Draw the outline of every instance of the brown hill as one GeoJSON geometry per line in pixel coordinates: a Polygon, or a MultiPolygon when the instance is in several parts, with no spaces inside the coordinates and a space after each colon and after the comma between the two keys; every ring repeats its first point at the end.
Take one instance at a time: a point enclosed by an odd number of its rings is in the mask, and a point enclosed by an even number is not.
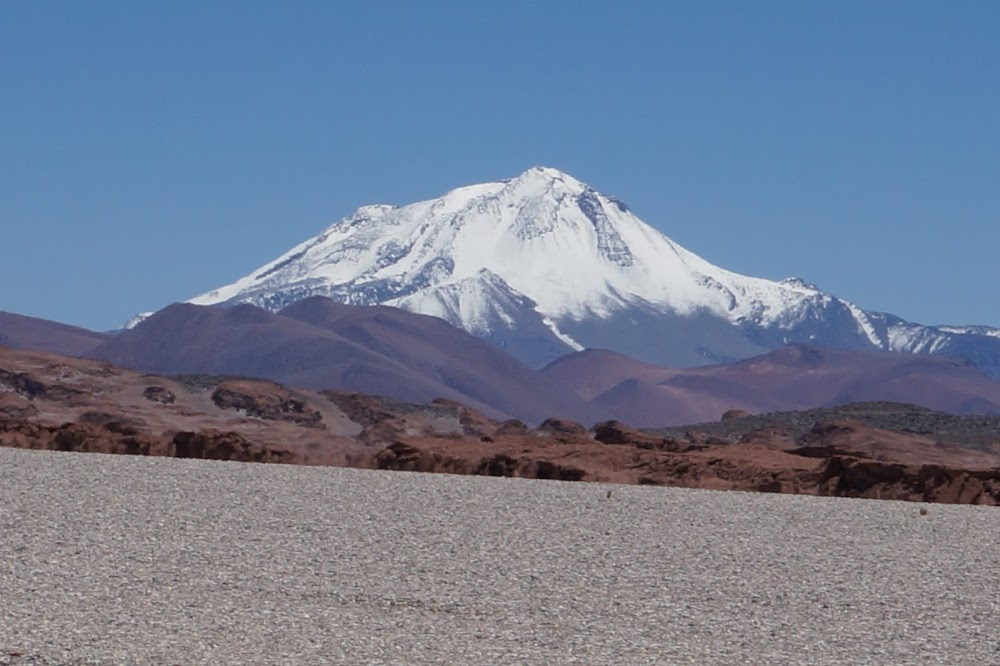
{"type": "Polygon", "coordinates": [[[170,375],[179,374],[237,375],[272,379],[294,387],[355,391],[419,403],[441,398],[460,401],[497,418],[518,418],[535,424],[552,414],[585,421],[597,420],[602,412],[485,342],[438,319],[385,307],[373,308],[341,305],[319,297],[299,303],[278,315],[247,304],[226,308],[176,304],[156,313],[131,330],[120,333],[88,352],[88,356],[147,372],[170,375]]]}
{"type": "Polygon", "coordinates": [[[1000,383],[991,380],[965,361],[948,358],[886,352],[836,350],[802,345],[791,345],[777,351],[735,363],[680,370],[647,364],[603,350],[587,350],[559,359],[542,370],[542,374],[619,419],[641,427],[656,427],[717,420],[726,411],[735,409],[753,413],[796,410],[866,401],[889,401],[907,403],[956,414],[1000,414],[1000,383]]]}
{"type": "Polygon", "coordinates": [[[17,349],[30,349],[72,356],[79,356],[83,355],[110,337],[110,334],[98,333],[84,329],[38,318],[0,311],[0,344],[17,349]]]}
{"type": "MultiPolygon", "coordinates": [[[[606,416],[602,409],[587,408],[585,402],[510,355],[438,317],[416,314],[388,306],[349,306],[321,296],[298,301],[278,314],[333,332],[459,393],[457,398],[444,393],[421,397],[420,402],[441,396],[461,400],[491,414],[508,415],[533,423],[556,415],[590,423],[606,416]]],[[[344,388],[401,398],[390,390],[370,391],[352,383],[344,388]]]]}

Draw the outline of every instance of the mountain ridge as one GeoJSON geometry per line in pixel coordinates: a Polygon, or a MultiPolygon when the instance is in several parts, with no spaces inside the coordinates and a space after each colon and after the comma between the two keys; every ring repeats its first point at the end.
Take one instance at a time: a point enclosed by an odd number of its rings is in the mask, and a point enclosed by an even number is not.
{"type": "Polygon", "coordinates": [[[460,401],[491,416],[537,422],[552,416],[585,420],[602,413],[541,376],[538,372],[480,339],[437,318],[392,308],[344,305],[322,297],[312,297],[276,313],[245,303],[223,308],[181,303],[171,305],[88,351],[86,356],[142,371],[168,375],[207,374],[266,378],[297,387],[321,390],[333,389],[363,392],[413,402],[426,402],[440,398],[460,401]]]}
{"type": "MultiPolygon", "coordinates": [[[[37,334],[21,342],[54,348],[67,344],[66,352],[159,374],[263,377],[295,387],[361,392],[406,401],[426,402],[439,398],[464,403],[486,415],[537,423],[548,417],[563,417],[587,424],[613,417],[643,428],[712,421],[733,410],[754,413],[823,407],[858,401],[890,400],[958,414],[1000,414],[1000,383],[990,379],[968,361],[939,356],[924,356],[874,350],[841,350],[796,343],[739,361],[688,368],[666,367],[643,362],[609,350],[588,349],[563,356],[537,371],[487,342],[436,317],[415,314],[389,306],[348,306],[323,297],[310,297],[275,314],[246,303],[227,308],[176,304],[154,314],[132,329],[108,336],[75,330],[91,348],[80,353],[79,338],[50,335],[66,328],[53,322],[29,320],[37,334]]],[[[0,317],[0,339],[16,337],[21,317],[0,317]]]]}
{"type": "Polygon", "coordinates": [[[82,355],[108,338],[110,334],[97,332],[79,327],[34,317],[4,311],[0,311],[0,344],[16,349],[27,349],[71,355],[82,355]]]}
{"type": "Polygon", "coordinates": [[[880,401],[912,404],[927,409],[956,414],[1000,414],[1000,383],[990,379],[969,362],[948,357],[907,354],[874,350],[841,350],[796,343],[771,352],[732,363],[684,369],[647,364],[608,350],[589,349],[562,357],[541,370],[542,374],[591,404],[636,427],[659,427],[659,422],[676,425],[715,421],[729,409],[754,414],[834,407],[850,403],[880,401]]]}
{"type": "Polygon", "coordinates": [[[648,362],[678,366],[740,359],[796,342],[845,348],[959,355],[970,359],[991,376],[1000,379],[1000,329],[970,326],[921,326],[886,313],[867,310],[794,277],[779,281],[741,275],[716,266],[687,250],[637,217],[625,203],[606,195],[556,169],[535,166],[515,178],[457,188],[439,197],[403,206],[374,205],[361,208],[238,281],[192,298],[194,304],[250,303],[275,311],[303,298],[318,294],[349,304],[383,304],[437,316],[506,349],[537,368],[563,354],[589,347],[606,347],[648,362]]]}

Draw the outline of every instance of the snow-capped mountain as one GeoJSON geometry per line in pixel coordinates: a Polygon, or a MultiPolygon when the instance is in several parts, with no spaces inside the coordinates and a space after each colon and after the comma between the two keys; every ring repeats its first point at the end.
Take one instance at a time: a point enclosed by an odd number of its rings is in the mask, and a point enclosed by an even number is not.
{"type": "Polygon", "coordinates": [[[777,281],[740,275],[718,267],[681,247],[637,217],[623,202],[600,193],[559,170],[537,166],[513,179],[463,187],[435,199],[400,207],[384,205],[365,206],[237,282],[191,299],[196,304],[249,302],[275,311],[308,296],[323,295],[348,304],[384,304],[440,317],[494,343],[535,366],[574,350],[600,346],[653,363],[689,366],[748,357],[796,341],[850,349],[876,349],[966,356],[993,377],[1000,377],[1000,330],[983,327],[930,327],[913,324],[888,314],[869,312],[798,279],[777,281]]]}

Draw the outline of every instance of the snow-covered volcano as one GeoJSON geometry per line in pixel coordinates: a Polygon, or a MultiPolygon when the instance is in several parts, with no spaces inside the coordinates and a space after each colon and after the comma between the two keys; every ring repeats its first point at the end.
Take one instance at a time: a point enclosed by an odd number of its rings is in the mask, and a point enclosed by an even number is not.
{"type": "Polygon", "coordinates": [[[323,295],[348,304],[384,304],[443,318],[502,347],[531,364],[540,365],[573,350],[599,346],[655,363],[689,366],[750,356],[795,341],[847,348],[960,354],[972,343],[976,363],[995,376],[1000,365],[1000,330],[918,326],[887,314],[867,312],[798,279],[776,281],[744,276],[720,268],[684,249],[638,218],[623,202],[600,193],[559,170],[536,166],[514,179],[462,187],[435,199],[400,207],[384,205],[365,206],[242,279],[191,300],[198,304],[249,302],[275,311],[308,296],[323,295]]]}

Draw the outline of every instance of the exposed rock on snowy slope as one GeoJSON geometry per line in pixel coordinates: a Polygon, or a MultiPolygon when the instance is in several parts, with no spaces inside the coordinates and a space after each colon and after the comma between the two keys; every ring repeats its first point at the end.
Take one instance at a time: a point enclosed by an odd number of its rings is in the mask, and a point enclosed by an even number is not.
{"type": "Polygon", "coordinates": [[[607,348],[649,362],[682,367],[745,358],[795,341],[851,349],[876,349],[964,356],[994,378],[1000,377],[1000,330],[983,327],[930,327],[913,324],[887,314],[869,312],[797,279],[777,281],[744,276],[719,268],[683,248],[636,217],[626,205],[552,168],[534,167],[514,179],[458,188],[437,199],[402,206],[365,206],[246,277],[193,299],[194,304],[250,303],[276,311],[308,296],[321,295],[349,304],[385,304],[440,317],[498,345],[531,364],[540,365],[570,351],[593,347],[607,348]]]}

